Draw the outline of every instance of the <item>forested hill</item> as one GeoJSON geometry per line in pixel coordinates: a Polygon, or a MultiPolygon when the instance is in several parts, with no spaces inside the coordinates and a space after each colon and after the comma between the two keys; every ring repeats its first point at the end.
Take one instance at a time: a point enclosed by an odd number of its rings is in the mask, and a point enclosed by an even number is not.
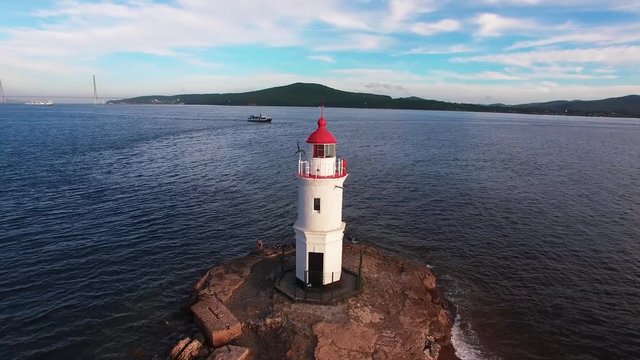
{"type": "Polygon", "coordinates": [[[597,116],[621,116],[640,117],[640,96],[632,95],[624,97],[593,101],[557,101],[545,103],[524,104],[511,106],[505,105],[484,105],[460,103],[454,103],[425,99],[417,97],[393,98],[389,96],[364,93],[357,93],[338,90],[320,84],[302,83],[295,83],[290,85],[243,93],[203,94],[185,94],[169,96],[144,96],[118,100],[110,100],[108,104],[176,104],[199,105],[245,105],[268,106],[316,106],[323,105],[329,107],[406,109],[468,111],[521,113],[544,114],[557,114],[597,116]]]}
{"type": "Polygon", "coordinates": [[[542,103],[538,103],[524,104],[513,106],[514,108],[535,110],[539,112],[547,112],[553,114],[580,115],[601,116],[627,116],[640,117],[640,95],[628,95],[622,97],[602,99],[603,100],[583,101],[579,100],[567,101],[554,101],[542,103]]]}

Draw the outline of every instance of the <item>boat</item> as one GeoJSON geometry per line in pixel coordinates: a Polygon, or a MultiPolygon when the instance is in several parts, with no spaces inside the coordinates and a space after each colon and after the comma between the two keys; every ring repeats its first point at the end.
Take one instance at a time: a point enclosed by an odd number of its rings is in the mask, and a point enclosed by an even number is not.
{"type": "Polygon", "coordinates": [[[28,102],[24,104],[29,105],[47,106],[51,106],[55,104],[54,103],[52,100],[48,100],[46,101],[42,101],[28,102]]]}
{"type": "Polygon", "coordinates": [[[252,122],[266,123],[270,123],[272,120],[272,118],[268,116],[261,114],[259,115],[250,115],[247,120],[247,121],[252,122]]]}

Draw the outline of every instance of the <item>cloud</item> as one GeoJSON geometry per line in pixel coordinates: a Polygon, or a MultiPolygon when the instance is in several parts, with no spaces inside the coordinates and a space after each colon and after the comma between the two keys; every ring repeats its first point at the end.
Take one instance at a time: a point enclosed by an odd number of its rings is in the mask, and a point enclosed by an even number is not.
{"type": "Polygon", "coordinates": [[[370,90],[371,91],[375,92],[379,92],[381,91],[385,93],[396,92],[402,92],[406,93],[407,89],[402,85],[392,84],[380,82],[371,82],[369,83],[363,84],[365,88],[370,90]]]}
{"type": "Polygon", "coordinates": [[[436,1],[424,0],[389,0],[389,8],[390,16],[391,20],[397,22],[401,22],[407,19],[415,16],[422,13],[433,12],[436,8],[436,1]]]}
{"type": "Polygon", "coordinates": [[[414,33],[425,36],[432,35],[437,33],[446,32],[450,32],[458,30],[461,28],[460,22],[456,20],[450,19],[445,19],[432,23],[426,23],[422,22],[416,23],[410,28],[414,33]]]}
{"type": "Polygon", "coordinates": [[[164,55],[175,54],[178,49],[200,48],[221,46],[254,44],[264,46],[285,46],[298,45],[303,42],[301,35],[303,30],[314,24],[326,24],[330,29],[371,30],[365,11],[347,12],[345,4],[332,0],[317,2],[299,2],[293,7],[289,1],[269,0],[257,2],[245,0],[237,0],[221,6],[211,6],[211,2],[199,0],[183,0],[173,4],[155,3],[144,1],[130,1],[118,4],[108,3],[87,3],[72,1],[59,2],[51,8],[36,11],[35,15],[44,20],[38,27],[10,29],[6,31],[8,40],[3,42],[2,47],[12,49],[16,53],[34,56],[93,56],[124,51],[164,55]]]}
{"type": "Polygon", "coordinates": [[[517,75],[510,74],[502,72],[490,71],[484,71],[476,73],[472,73],[468,74],[453,72],[443,71],[437,71],[433,73],[440,77],[445,78],[451,78],[459,80],[487,81],[505,81],[524,80],[525,77],[517,75]]]}
{"type": "Polygon", "coordinates": [[[336,63],[336,61],[332,56],[326,55],[311,55],[306,57],[308,58],[308,59],[322,62],[331,63],[336,63]]]}
{"type": "Polygon", "coordinates": [[[513,50],[563,44],[590,44],[603,45],[632,44],[640,41],[640,24],[631,24],[633,25],[589,27],[577,26],[568,27],[564,29],[560,29],[559,34],[548,36],[536,40],[520,41],[507,48],[513,50]]]}
{"type": "Polygon", "coordinates": [[[411,55],[415,54],[432,55],[437,55],[450,54],[474,52],[479,50],[464,44],[453,44],[455,45],[443,46],[426,46],[413,48],[399,55],[411,55]]]}
{"type": "Polygon", "coordinates": [[[506,81],[517,82],[539,80],[543,81],[556,80],[585,80],[614,79],[619,77],[611,72],[601,72],[595,71],[588,73],[583,71],[583,67],[562,67],[551,66],[547,67],[536,67],[531,69],[507,68],[503,71],[483,71],[472,73],[464,73],[448,71],[435,71],[431,73],[443,79],[449,79],[484,82],[489,81],[506,81]]]}
{"type": "Polygon", "coordinates": [[[523,67],[531,67],[538,64],[591,63],[610,66],[615,65],[637,65],[640,61],[640,46],[614,46],[610,47],[579,49],[549,50],[509,53],[468,57],[457,57],[452,60],[459,63],[469,62],[476,62],[493,63],[523,67]]]}
{"type": "Polygon", "coordinates": [[[528,19],[510,18],[491,13],[483,13],[476,16],[473,21],[478,27],[475,35],[479,37],[495,37],[500,36],[508,32],[519,32],[525,30],[539,29],[542,26],[535,21],[528,19]]]}
{"type": "Polygon", "coordinates": [[[611,0],[604,4],[596,0],[487,0],[464,4],[429,0],[350,1],[235,0],[218,7],[205,0],[152,1],[148,0],[88,1],[62,0],[39,5],[32,15],[25,12],[0,28],[0,67],[14,89],[19,82],[24,89],[41,84],[82,83],[74,88],[84,91],[87,74],[98,74],[102,84],[132,95],[148,92],[178,92],[183,88],[200,92],[237,91],[232,86],[260,88],[298,81],[313,81],[351,90],[375,89],[400,96],[433,94],[437,98],[447,88],[457,98],[465,95],[464,84],[479,90],[484,83],[495,99],[514,98],[523,94],[535,94],[537,87],[551,89],[549,94],[565,94],[558,88],[605,83],[591,80],[616,79],[617,83],[636,84],[638,79],[637,65],[640,61],[640,5],[637,0],[611,0]],[[341,72],[322,73],[326,66],[309,66],[299,75],[290,72],[280,59],[301,52],[303,59],[333,64],[332,69],[349,64],[363,69],[345,69],[341,72]],[[264,58],[254,63],[245,56],[248,49],[259,49],[264,58]],[[30,15],[30,19],[21,26],[9,26],[30,15]],[[436,57],[418,56],[399,58],[399,55],[442,55],[436,57]],[[541,83],[554,80],[558,89],[541,83]],[[551,23],[558,18],[572,20],[565,23],[551,23]],[[199,79],[223,79],[205,83],[199,79]],[[426,74],[427,68],[441,71],[426,74]],[[432,83],[440,92],[431,92],[432,83]],[[115,80],[108,84],[107,74],[115,80]]]}
{"type": "Polygon", "coordinates": [[[380,78],[394,78],[401,79],[404,81],[417,81],[422,79],[422,77],[418,75],[412,73],[408,71],[400,71],[392,69],[378,68],[349,68],[347,69],[342,69],[334,70],[330,71],[330,74],[338,74],[341,76],[353,76],[367,78],[377,77],[380,78]]]}
{"type": "Polygon", "coordinates": [[[369,51],[378,50],[384,48],[392,42],[392,38],[383,35],[369,34],[361,34],[349,34],[340,38],[335,41],[323,43],[325,44],[314,45],[313,50],[318,51],[369,51]]]}
{"type": "Polygon", "coordinates": [[[640,10],[640,3],[636,0],[610,0],[604,3],[600,0],[566,0],[562,1],[552,0],[483,0],[482,3],[488,4],[494,6],[534,7],[548,7],[567,8],[578,7],[582,10],[614,10],[621,11],[640,10]]]}
{"type": "Polygon", "coordinates": [[[486,0],[483,2],[493,5],[539,5],[541,1],[539,0],[486,0]]]}
{"type": "Polygon", "coordinates": [[[329,73],[328,77],[323,77],[323,81],[330,86],[349,91],[369,92],[376,88],[382,94],[386,94],[394,97],[417,96],[429,99],[457,102],[486,103],[488,95],[493,103],[498,102],[512,104],[563,99],[598,99],[640,93],[640,85],[602,85],[571,83],[561,83],[551,80],[524,79],[517,81],[517,91],[514,91],[514,81],[499,81],[488,83],[480,81],[476,83],[463,80],[459,82],[449,80],[441,74],[435,73],[420,75],[402,70],[387,69],[353,68],[333,71],[329,73]]]}

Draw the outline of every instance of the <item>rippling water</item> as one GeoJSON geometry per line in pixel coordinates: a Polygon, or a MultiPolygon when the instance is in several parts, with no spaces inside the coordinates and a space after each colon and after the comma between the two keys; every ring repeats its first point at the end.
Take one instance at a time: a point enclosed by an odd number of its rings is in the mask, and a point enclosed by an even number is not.
{"type": "MultiPolygon", "coordinates": [[[[254,124],[243,121],[255,108],[204,106],[76,106],[33,107],[9,105],[0,107],[0,346],[5,358],[147,358],[160,353],[185,330],[188,312],[183,308],[189,289],[209,266],[250,251],[259,237],[269,242],[292,242],[296,195],[296,141],[303,142],[316,125],[317,108],[262,108],[274,118],[273,124],[254,124]]],[[[339,155],[349,158],[350,176],[346,183],[344,216],[350,234],[425,262],[434,268],[459,311],[454,340],[461,356],[468,358],[594,359],[629,358],[640,354],[640,120],[415,111],[326,109],[328,126],[339,140],[339,155]]]]}

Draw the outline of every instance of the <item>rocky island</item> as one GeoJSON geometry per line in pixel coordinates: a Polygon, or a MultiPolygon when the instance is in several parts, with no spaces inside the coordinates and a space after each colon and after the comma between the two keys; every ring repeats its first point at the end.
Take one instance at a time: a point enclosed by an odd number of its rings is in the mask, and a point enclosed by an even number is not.
{"type": "Polygon", "coordinates": [[[195,324],[199,330],[182,339],[171,350],[169,356],[172,360],[206,359],[210,360],[277,359],[457,359],[451,340],[452,317],[450,305],[441,295],[433,272],[423,264],[391,254],[374,246],[348,243],[343,246],[343,268],[356,273],[360,267],[362,285],[359,291],[348,297],[326,304],[294,300],[277,290],[276,286],[286,271],[294,266],[295,254],[293,247],[281,251],[260,247],[261,251],[211,268],[194,287],[190,301],[195,324]]]}

